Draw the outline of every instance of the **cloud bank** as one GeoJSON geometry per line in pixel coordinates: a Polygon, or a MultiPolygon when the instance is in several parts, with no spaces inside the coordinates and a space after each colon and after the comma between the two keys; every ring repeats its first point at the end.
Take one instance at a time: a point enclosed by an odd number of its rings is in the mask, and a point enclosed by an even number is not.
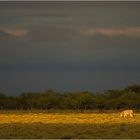
{"type": "Polygon", "coordinates": [[[118,28],[116,29],[108,28],[90,28],[82,30],[79,32],[84,36],[95,36],[99,34],[110,37],[117,36],[123,36],[136,37],[140,37],[140,27],[126,27],[122,28],[118,28]]]}
{"type": "Polygon", "coordinates": [[[29,31],[25,29],[0,29],[1,32],[8,34],[12,36],[18,37],[27,35],[29,31]]]}

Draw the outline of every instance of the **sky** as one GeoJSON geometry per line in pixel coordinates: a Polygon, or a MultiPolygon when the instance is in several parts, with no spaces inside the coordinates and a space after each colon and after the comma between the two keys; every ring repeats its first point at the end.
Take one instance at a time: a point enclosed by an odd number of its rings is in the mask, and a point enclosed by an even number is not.
{"type": "Polygon", "coordinates": [[[4,2],[0,1],[0,92],[10,95],[17,95],[23,92],[35,92],[44,91],[51,88],[62,92],[81,91],[88,91],[97,92],[112,89],[123,88],[129,85],[140,84],[140,2],[112,2],[99,2],[95,1],[87,2],[60,1],[24,2],[26,1],[4,2]]]}

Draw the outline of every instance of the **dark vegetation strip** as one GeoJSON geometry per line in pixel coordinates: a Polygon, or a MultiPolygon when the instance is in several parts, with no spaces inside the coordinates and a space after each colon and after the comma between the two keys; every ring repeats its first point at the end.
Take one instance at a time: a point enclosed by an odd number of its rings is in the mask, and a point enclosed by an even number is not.
{"type": "Polygon", "coordinates": [[[102,111],[107,110],[111,110],[130,109],[128,108],[135,109],[140,109],[140,85],[132,85],[120,90],[116,89],[108,90],[102,93],[94,93],[86,91],[80,92],[73,92],[61,93],[52,89],[50,89],[44,92],[37,93],[31,92],[21,93],[20,95],[16,96],[8,96],[4,93],[0,93],[0,110],[35,110],[33,111],[42,110],[46,110],[49,112],[53,112],[54,110],[59,112],[64,110],[68,112],[74,111],[78,111],[80,112],[82,111],[91,112],[91,110],[102,111]]]}

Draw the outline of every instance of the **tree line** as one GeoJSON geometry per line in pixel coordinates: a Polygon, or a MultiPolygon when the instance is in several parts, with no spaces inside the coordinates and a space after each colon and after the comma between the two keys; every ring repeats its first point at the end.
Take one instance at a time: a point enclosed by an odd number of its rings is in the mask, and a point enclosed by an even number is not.
{"type": "Polygon", "coordinates": [[[132,85],[122,89],[114,89],[105,91],[101,93],[93,93],[88,91],[78,92],[67,92],[61,93],[55,90],[51,89],[47,90],[48,91],[36,93],[32,92],[21,93],[20,95],[16,96],[8,96],[4,93],[0,93],[0,109],[17,109],[21,110],[40,109],[44,110],[55,109],[66,110],[64,109],[75,110],[84,110],[97,109],[101,110],[108,109],[130,109],[128,108],[135,109],[140,109],[140,85],[132,85]]]}

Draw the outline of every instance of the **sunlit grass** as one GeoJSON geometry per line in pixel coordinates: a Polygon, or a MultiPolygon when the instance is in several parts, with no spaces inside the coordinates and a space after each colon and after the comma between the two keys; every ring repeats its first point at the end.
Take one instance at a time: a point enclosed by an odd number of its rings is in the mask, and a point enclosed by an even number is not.
{"type": "Polygon", "coordinates": [[[46,123],[44,124],[51,123],[62,123],[66,124],[68,123],[73,124],[77,123],[78,124],[86,124],[84,123],[91,124],[101,124],[108,123],[106,124],[117,123],[140,123],[140,114],[135,114],[134,118],[128,118],[124,119],[120,117],[119,113],[19,113],[21,114],[15,113],[10,113],[8,114],[0,114],[0,124],[11,123],[46,123]]]}
{"type": "Polygon", "coordinates": [[[139,113],[135,113],[133,118],[127,118],[125,119],[120,117],[118,113],[46,113],[42,112],[42,113],[20,112],[2,113],[1,111],[0,116],[0,138],[140,138],[140,115],[139,113]]]}

